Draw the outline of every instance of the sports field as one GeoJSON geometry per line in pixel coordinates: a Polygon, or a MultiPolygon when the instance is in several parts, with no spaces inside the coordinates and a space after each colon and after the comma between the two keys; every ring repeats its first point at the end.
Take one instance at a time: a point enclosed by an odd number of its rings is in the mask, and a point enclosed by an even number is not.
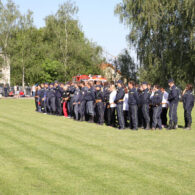
{"type": "MultiPolygon", "coordinates": [[[[121,131],[109,127],[92,124],[77,122],[62,117],[43,115],[34,111],[34,101],[29,99],[7,100],[0,100],[0,194],[5,195],[9,194],[13,195],[32,194],[89,194],[132,195],[137,194],[144,195],[151,194],[158,195],[156,194],[175,195],[173,194],[190,195],[195,194],[195,124],[193,122],[192,130],[188,131],[181,129],[169,131],[165,130],[159,131],[152,131],[140,130],[137,132],[129,130],[121,131]]],[[[181,104],[179,110],[179,125],[183,125],[183,109],[181,104]]],[[[193,111],[193,118],[195,123],[195,109],[193,111]]]]}

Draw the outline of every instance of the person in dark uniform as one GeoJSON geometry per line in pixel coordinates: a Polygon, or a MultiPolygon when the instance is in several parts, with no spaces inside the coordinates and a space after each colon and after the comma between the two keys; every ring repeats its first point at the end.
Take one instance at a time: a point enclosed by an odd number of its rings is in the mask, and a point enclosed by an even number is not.
{"type": "Polygon", "coordinates": [[[150,129],[150,121],[149,110],[150,94],[150,93],[147,87],[147,83],[145,82],[143,82],[142,85],[143,90],[140,96],[140,100],[141,104],[142,112],[145,124],[145,129],[148,130],[150,129]]]}
{"type": "Polygon", "coordinates": [[[123,83],[120,79],[117,83],[117,92],[115,100],[115,102],[117,105],[117,116],[119,125],[119,129],[121,130],[125,129],[125,124],[123,112],[123,99],[125,95],[125,93],[122,86],[123,86],[123,83]]]}
{"type": "Polygon", "coordinates": [[[80,89],[81,88],[79,101],[80,105],[80,121],[85,121],[85,115],[86,107],[86,103],[85,96],[88,89],[85,85],[85,82],[81,81],[80,85],[80,89]]]}
{"type": "Polygon", "coordinates": [[[179,99],[179,89],[175,86],[174,81],[173,79],[169,79],[168,83],[170,87],[170,92],[168,97],[169,105],[169,125],[168,129],[170,130],[172,129],[176,129],[177,127],[178,118],[177,117],[177,110],[179,99]]]}
{"type": "Polygon", "coordinates": [[[50,111],[49,109],[50,114],[55,114],[56,112],[56,107],[55,92],[54,85],[52,82],[49,87],[48,99],[49,105],[50,111]]]}
{"type": "Polygon", "coordinates": [[[55,92],[56,104],[56,115],[61,116],[62,114],[62,101],[61,103],[62,99],[62,96],[63,90],[59,85],[57,81],[56,81],[54,85],[55,92]]]}
{"type": "Polygon", "coordinates": [[[89,83],[86,83],[86,87],[89,89],[86,91],[85,99],[86,103],[86,117],[89,122],[92,123],[94,122],[94,106],[95,96],[95,92],[93,86],[92,87],[91,83],[87,82],[89,83]]]}
{"type": "Polygon", "coordinates": [[[138,112],[139,97],[137,91],[135,87],[135,83],[132,81],[128,83],[129,91],[129,100],[128,98],[129,110],[130,124],[130,128],[134,130],[138,130],[138,115],[137,110],[138,112]]]}
{"type": "Polygon", "coordinates": [[[162,129],[161,113],[162,111],[162,97],[163,95],[158,85],[155,85],[153,88],[153,93],[154,93],[152,97],[151,98],[152,111],[153,115],[152,120],[152,130],[156,130],[157,126],[160,129],[162,129]]]}
{"type": "Polygon", "coordinates": [[[70,118],[74,118],[74,113],[73,100],[75,89],[75,84],[74,83],[70,83],[69,87],[70,97],[68,101],[68,109],[69,107],[68,111],[69,109],[68,113],[70,118]]]}
{"type": "Polygon", "coordinates": [[[45,107],[46,104],[45,103],[46,98],[45,95],[45,87],[43,83],[41,84],[40,95],[40,100],[41,112],[45,113],[46,112],[45,109],[46,105],[45,107]]]}
{"type": "Polygon", "coordinates": [[[137,87],[138,98],[139,96],[138,109],[138,127],[142,129],[144,129],[144,120],[142,110],[142,106],[140,100],[140,98],[142,94],[143,89],[141,85],[139,85],[138,89],[137,87]]]}
{"type": "Polygon", "coordinates": [[[95,100],[95,106],[96,104],[95,108],[96,112],[97,122],[99,125],[103,125],[104,121],[104,105],[103,100],[104,102],[104,96],[102,91],[101,90],[101,85],[96,85],[95,100]]]}
{"type": "Polygon", "coordinates": [[[40,101],[40,93],[41,87],[38,85],[36,85],[35,90],[35,100],[36,110],[37,112],[41,112],[40,101]]]}
{"type": "Polygon", "coordinates": [[[49,90],[50,92],[49,84],[47,83],[45,83],[45,90],[44,94],[46,95],[44,95],[45,99],[45,113],[50,114],[50,110],[49,97],[49,90]]]}
{"type": "Polygon", "coordinates": [[[193,88],[191,84],[188,84],[183,92],[182,96],[183,104],[184,112],[185,128],[186,130],[190,130],[191,129],[192,119],[191,113],[194,106],[194,98],[193,91],[192,93],[193,88]]]}
{"type": "Polygon", "coordinates": [[[79,121],[79,110],[80,104],[79,100],[80,96],[80,90],[78,84],[75,84],[75,89],[73,99],[73,103],[74,115],[74,119],[78,121],[79,121]]]}

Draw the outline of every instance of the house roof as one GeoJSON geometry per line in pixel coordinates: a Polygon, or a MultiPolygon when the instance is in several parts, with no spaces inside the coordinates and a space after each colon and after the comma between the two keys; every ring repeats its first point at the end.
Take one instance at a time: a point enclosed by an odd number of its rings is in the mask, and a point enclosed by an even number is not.
{"type": "MultiPolygon", "coordinates": [[[[107,63],[103,63],[100,65],[100,69],[103,70],[104,70],[109,67],[113,69],[114,70],[115,70],[114,66],[111,64],[107,63]]],[[[121,75],[121,71],[117,70],[117,73],[121,75]]]]}

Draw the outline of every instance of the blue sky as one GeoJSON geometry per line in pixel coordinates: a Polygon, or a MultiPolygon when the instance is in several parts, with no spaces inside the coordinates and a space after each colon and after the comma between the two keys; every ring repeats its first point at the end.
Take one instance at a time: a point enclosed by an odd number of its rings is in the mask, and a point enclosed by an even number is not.
{"type": "MultiPolygon", "coordinates": [[[[74,1],[79,8],[78,18],[85,34],[88,39],[94,42],[103,47],[104,50],[110,53],[116,57],[124,48],[128,48],[128,44],[126,40],[126,37],[129,31],[124,25],[119,22],[119,17],[114,15],[114,9],[116,5],[121,0],[76,0],[74,1]]],[[[29,9],[33,11],[34,20],[34,24],[38,27],[44,26],[44,18],[50,14],[54,14],[57,10],[59,5],[66,1],[64,0],[13,0],[19,7],[21,12],[24,13],[29,9]]],[[[132,55],[135,56],[134,52],[132,50],[132,55]]]]}

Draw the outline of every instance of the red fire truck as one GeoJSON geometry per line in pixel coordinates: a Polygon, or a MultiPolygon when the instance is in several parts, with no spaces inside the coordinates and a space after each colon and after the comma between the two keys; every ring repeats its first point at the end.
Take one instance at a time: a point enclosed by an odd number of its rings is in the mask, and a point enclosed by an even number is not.
{"type": "Polygon", "coordinates": [[[100,75],[78,75],[73,77],[73,82],[88,81],[97,81],[106,82],[107,80],[103,77],[100,75]]]}

